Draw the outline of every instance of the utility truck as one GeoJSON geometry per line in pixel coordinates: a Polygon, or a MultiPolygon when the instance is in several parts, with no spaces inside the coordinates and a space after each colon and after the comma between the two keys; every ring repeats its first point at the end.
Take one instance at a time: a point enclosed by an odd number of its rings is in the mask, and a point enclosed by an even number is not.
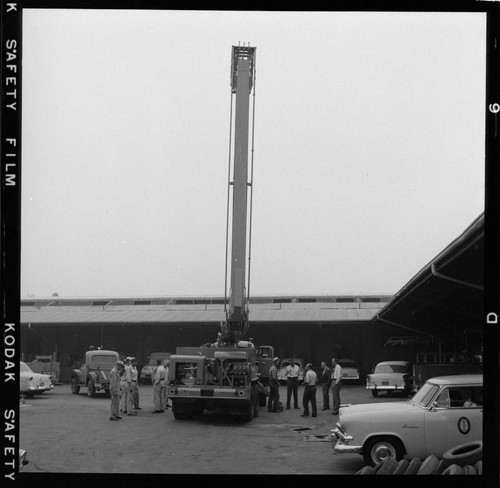
{"type": "Polygon", "coordinates": [[[253,90],[253,107],[255,107],[255,96],[254,89],[256,48],[248,46],[233,46],[231,60],[231,108],[230,125],[234,132],[234,139],[231,130],[230,145],[234,142],[234,154],[229,163],[226,246],[226,291],[228,278],[228,260],[230,263],[230,283],[229,300],[225,294],[224,305],[225,319],[221,323],[221,329],[215,342],[198,347],[178,347],[170,359],[167,393],[175,419],[193,418],[202,415],[205,410],[223,409],[232,415],[242,416],[249,421],[258,415],[259,407],[265,405],[269,393],[267,387],[269,371],[273,361],[274,351],[272,346],[255,347],[252,340],[242,340],[249,327],[249,279],[246,287],[246,275],[250,276],[251,205],[253,169],[249,170],[250,96],[253,90]],[[231,233],[231,257],[228,259],[229,237],[231,233]]]}

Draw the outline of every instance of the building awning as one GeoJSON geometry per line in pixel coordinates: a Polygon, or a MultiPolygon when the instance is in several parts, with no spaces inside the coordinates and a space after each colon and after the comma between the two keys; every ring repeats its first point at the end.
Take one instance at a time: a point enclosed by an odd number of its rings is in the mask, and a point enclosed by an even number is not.
{"type": "Polygon", "coordinates": [[[423,268],[374,315],[373,322],[381,321],[410,331],[432,336],[450,334],[455,330],[480,331],[483,323],[484,269],[484,212],[456,239],[448,245],[445,249],[423,268]]]}

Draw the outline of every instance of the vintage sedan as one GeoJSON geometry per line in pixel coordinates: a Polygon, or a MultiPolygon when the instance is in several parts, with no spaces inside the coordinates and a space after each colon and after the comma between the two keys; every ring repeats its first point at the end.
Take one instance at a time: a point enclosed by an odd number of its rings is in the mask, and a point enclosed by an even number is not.
{"type": "Polygon", "coordinates": [[[401,391],[409,395],[412,390],[412,378],[413,374],[412,367],[412,363],[405,361],[382,361],[377,363],[372,373],[367,375],[366,380],[366,389],[371,390],[372,396],[377,397],[380,391],[401,391]]]}
{"type": "Polygon", "coordinates": [[[331,432],[332,447],[335,453],[357,453],[363,456],[366,464],[373,466],[392,456],[397,460],[416,457],[424,459],[431,455],[439,458],[448,450],[455,446],[470,442],[482,441],[483,401],[483,376],[479,375],[458,375],[430,378],[409,401],[376,403],[341,406],[339,414],[339,421],[331,432]]]}
{"type": "Polygon", "coordinates": [[[338,362],[342,369],[342,381],[356,382],[360,380],[360,369],[357,363],[350,359],[339,359],[338,362]]]}
{"type": "Polygon", "coordinates": [[[20,394],[30,398],[36,394],[44,393],[45,391],[49,391],[55,387],[51,380],[51,375],[33,372],[29,366],[25,362],[20,362],[20,394]]]}

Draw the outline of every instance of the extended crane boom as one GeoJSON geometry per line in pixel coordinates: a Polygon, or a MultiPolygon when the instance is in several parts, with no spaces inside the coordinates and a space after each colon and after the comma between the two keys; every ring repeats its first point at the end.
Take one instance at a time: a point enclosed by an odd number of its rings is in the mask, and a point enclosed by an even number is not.
{"type": "Polygon", "coordinates": [[[221,322],[221,330],[215,343],[207,343],[198,347],[176,347],[176,354],[170,356],[167,395],[172,401],[172,412],[176,419],[194,418],[203,415],[204,410],[224,409],[227,413],[242,416],[247,420],[251,420],[258,415],[259,407],[265,405],[268,392],[269,371],[274,355],[274,347],[265,345],[255,346],[251,340],[247,341],[239,340],[249,328],[248,299],[248,290],[245,286],[245,276],[250,274],[248,265],[250,244],[251,200],[252,172],[248,170],[249,136],[250,123],[249,118],[250,94],[254,88],[255,66],[255,47],[233,46],[231,66],[231,128],[233,119],[233,98],[237,99],[234,110],[234,154],[229,163],[226,251],[226,290],[228,277],[227,267],[228,263],[227,252],[230,223],[229,215],[232,208],[231,232],[230,287],[230,298],[224,300],[225,320],[221,322]],[[229,200],[232,191],[232,207],[229,200]]]}
{"type": "Polygon", "coordinates": [[[236,100],[235,107],[233,173],[233,182],[228,184],[233,188],[232,223],[232,240],[230,270],[230,288],[229,307],[226,311],[226,320],[221,325],[222,330],[221,339],[222,344],[235,343],[248,329],[248,303],[245,286],[247,255],[247,230],[250,224],[248,216],[248,187],[252,184],[248,180],[249,117],[250,97],[254,84],[255,69],[255,47],[233,46],[232,51],[231,74],[231,91],[236,100]]]}

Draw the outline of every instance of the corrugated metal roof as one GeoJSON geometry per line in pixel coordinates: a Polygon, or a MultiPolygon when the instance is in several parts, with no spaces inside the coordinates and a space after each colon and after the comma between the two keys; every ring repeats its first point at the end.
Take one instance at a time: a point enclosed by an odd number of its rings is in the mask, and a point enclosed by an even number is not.
{"type": "MultiPolygon", "coordinates": [[[[225,314],[222,306],[210,305],[141,305],[131,306],[124,305],[118,306],[73,307],[69,306],[47,307],[21,307],[21,324],[47,324],[120,323],[181,323],[192,322],[219,323],[225,319],[225,314]]],[[[370,303],[274,303],[250,305],[249,311],[250,321],[254,323],[261,322],[335,322],[371,320],[376,313],[381,309],[384,303],[370,303]]]]}

